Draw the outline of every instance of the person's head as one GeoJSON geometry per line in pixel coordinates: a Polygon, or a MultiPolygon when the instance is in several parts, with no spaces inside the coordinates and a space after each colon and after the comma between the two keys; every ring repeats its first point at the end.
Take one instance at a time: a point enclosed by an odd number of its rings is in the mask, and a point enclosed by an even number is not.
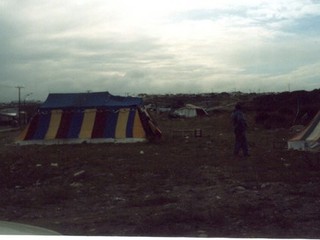
{"type": "Polygon", "coordinates": [[[242,108],[240,104],[241,103],[237,103],[235,106],[236,111],[237,110],[241,110],[242,108]]]}

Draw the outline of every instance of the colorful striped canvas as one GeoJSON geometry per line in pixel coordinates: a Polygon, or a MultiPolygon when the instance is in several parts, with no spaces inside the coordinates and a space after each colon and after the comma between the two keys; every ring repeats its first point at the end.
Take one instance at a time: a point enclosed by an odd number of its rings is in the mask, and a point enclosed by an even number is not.
{"type": "MultiPolygon", "coordinates": [[[[45,102],[36,115],[32,119],[25,129],[21,133],[17,139],[17,143],[22,144],[53,144],[76,143],[81,143],[85,142],[89,143],[110,142],[131,142],[144,141],[153,136],[159,137],[162,133],[156,126],[146,111],[139,106],[132,105],[131,102],[124,98],[117,98],[118,101],[125,102],[121,108],[119,103],[114,106],[101,107],[101,103],[97,108],[78,105],[74,107],[65,107],[65,103],[60,109],[55,105],[49,107],[51,102],[45,102]]],[[[74,95],[78,98],[80,96],[74,95]]],[[[52,97],[49,100],[48,100],[52,101],[52,97]]]]}

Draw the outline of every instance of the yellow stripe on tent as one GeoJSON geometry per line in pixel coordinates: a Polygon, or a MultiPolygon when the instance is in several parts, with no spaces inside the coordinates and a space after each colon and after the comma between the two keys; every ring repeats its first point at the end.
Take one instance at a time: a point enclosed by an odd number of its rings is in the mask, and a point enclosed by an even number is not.
{"type": "Polygon", "coordinates": [[[120,109],[118,114],[118,118],[116,127],[115,136],[116,139],[121,139],[126,138],[126,131],[130,109],[126,109],[128,108],[124,109],[120,109]]]}
{"type": "Polygon", "coordinates": [[[96,113],[96,109],[88,109],[86,110],[85,110],[83,119],[80,132],[79,134],[79,138],[81,138],[86,139],[91,138],[94,125],[95,121],[96,113]]]}
{"type": "Polygon", "coordinates": [[[62,114],[62,110],[52,110],[51,112],[51,116],[49,126],[46,134],[44,139],[48,140],[53,139],[55,139],[56,135],[58,131],[61,120],[62,114]]]}
{"type": "Polygon", "coordinates": [[[30,122],[19,135],[16,139],[16,141],[23,141],[26,137],[30,126],[30,122]]]}
{"type": "Polygon", "coordinates": [[[135,113],[134,123],[133,130],[133,138],[146,138],[146,135],[143,127],[141,121],[138,110],[136,110],[135,113]]]}

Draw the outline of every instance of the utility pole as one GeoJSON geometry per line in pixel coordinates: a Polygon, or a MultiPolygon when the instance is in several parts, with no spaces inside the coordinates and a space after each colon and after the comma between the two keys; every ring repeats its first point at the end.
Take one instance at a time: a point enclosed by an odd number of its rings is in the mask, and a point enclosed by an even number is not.
{"type": "Polygon", "coordinates": [[[21,107],[21,89],[25,87],[19,86],[15,87],[18,89],[18,124],[20,128],[21,124],[21,113],[20,115],[21,107]]]}

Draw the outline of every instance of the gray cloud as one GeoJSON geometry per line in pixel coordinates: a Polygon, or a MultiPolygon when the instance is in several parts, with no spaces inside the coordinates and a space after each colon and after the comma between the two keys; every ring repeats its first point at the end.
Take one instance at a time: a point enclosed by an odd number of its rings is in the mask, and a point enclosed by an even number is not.
{"type": "Polygon", "coordinates": [[[51,92],[74,92],[107,90],[115,94],[159,93],[224,91],[243,90],[284,90],[290,81],[295,88],[310,89],[317,86],[319,74],[317,69],[319,52],[318,31],[312,31],[318,21],[316,16],[318,4],[313,2],[312,9],[297,4],[295,8],[289,8],[286,12],[268,4],[236,7],[232,8],[214,9],[214,4],[210,9],[199,8],[183,10],[175,9],[162,13],[156,11],[135,13],[133,9],[126,8],[122,5],[106,1],[84,1],[80,3],[67,3],[60,1],[47,1],[39,3],[32,0],[22,1],[4,1],[0,7],[5,8],[4,14],[0,15],[0,35],[1,39],[0,52],[0,101],[16,99],[17,86],[24,86],[23,95],[33,91],[33,98],[42,100],[51,92]],[[301,24],[295,19],[305,19],[301,24]],[[307,24],[309,31],[302,31],[307,24]]]}

